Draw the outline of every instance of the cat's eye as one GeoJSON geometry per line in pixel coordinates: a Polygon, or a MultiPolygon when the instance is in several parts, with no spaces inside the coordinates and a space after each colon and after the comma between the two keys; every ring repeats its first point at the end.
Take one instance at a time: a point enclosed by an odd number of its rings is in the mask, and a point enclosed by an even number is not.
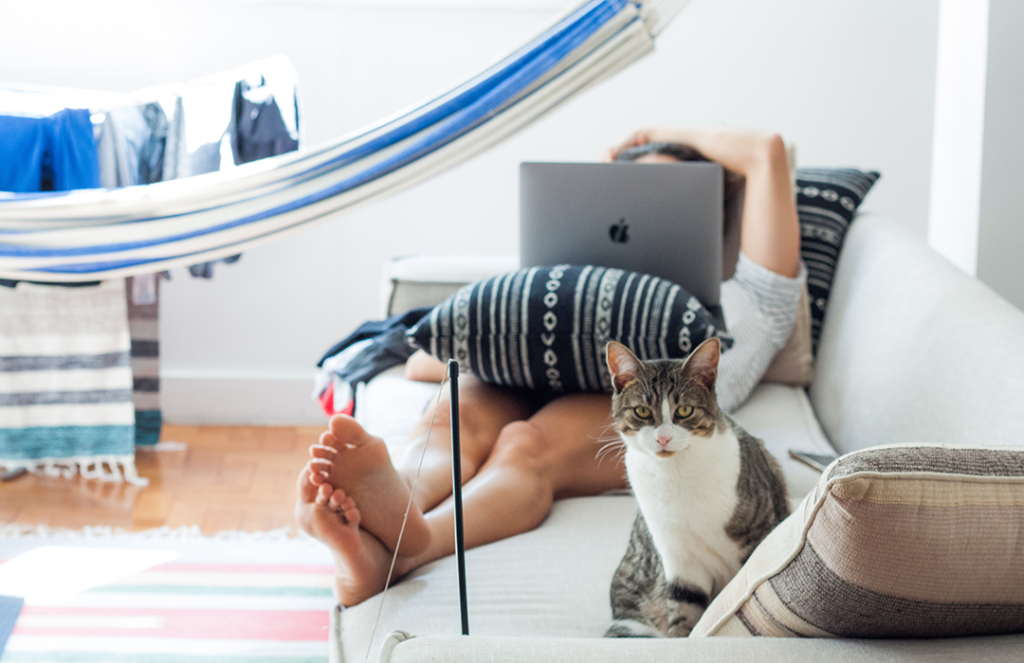
{"type": "Polygon", "coordinates": [[[694,410],[693,406],[689,405],[678,406],[675,413],[677,418],[684,419],[692,415],[694,410]]]}
{"type": "Polygon", "coordinates": [[[641,419],[650,419],[652,413],[649,407],[643,406],[638,406],[634,408],[634,414],[641,419]]]}

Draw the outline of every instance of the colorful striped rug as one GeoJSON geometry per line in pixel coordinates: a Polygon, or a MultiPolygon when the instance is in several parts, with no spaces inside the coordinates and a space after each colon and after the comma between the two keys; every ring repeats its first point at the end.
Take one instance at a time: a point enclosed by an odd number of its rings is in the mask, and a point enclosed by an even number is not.
{"type": "Polygon", "coordinates": [[[32,661],[179,663],[254,661],[292,663],[327,663],[329,612],[334,603],[331,591],[332,569],[329,551],[312,539],[240,534],[207,538],[192,530],[169,530],[140,534],[117,534],[94,530],[84,533],[10,535],[11,527],[0,526],[0,594],[25,596],[25,605],[0,660],[4,663],[32,661]]]}

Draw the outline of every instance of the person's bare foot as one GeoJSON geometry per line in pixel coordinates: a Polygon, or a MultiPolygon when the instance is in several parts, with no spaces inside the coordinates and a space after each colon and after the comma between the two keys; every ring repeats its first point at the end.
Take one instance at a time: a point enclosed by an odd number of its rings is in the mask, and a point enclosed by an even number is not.
{"type": "Polygon", "coordinates": [[[303,467],[298,480],[298,498],[295,509],[296,520],[304,531],[329,547],[335,559],[335,592],[340,603],[346,607],[358,604],[383,590],[391,560],[391,554],[380,541],[360,527],[361,514],[353,498],[325,483],[315,484],[311,478],[317,473],[310,461],[303,467]]]}
{"type": "MultiPolygon", "coordinates": [[[[321,434],[319,444],[311,447],[311,480],[316,486],[323,482],[334,488],[341,488],[358,503],[361,516],[361,527],[378,538],[390,550],[395,551],[410,496],[409,484],[395,471],[384,441],[367,433],[352,417],[337,415],[330,420],[329,430],[321,434]]],[[[404,556],[416,555],[424,550],[430,542],[430,531],[420,509],[413,503],[410,509],[399,553],[404,556]]]]}

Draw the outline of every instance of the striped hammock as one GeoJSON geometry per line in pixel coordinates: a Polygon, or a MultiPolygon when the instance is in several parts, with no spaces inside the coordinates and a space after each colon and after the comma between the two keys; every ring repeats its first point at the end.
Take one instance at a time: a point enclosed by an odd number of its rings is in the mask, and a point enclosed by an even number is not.
{"type": "Polygon", "coordinates": [[[296,231],[331,214],[394,192],[459,164],[504,139],[580,91],[622,69],[653,49],[653,39],[690,0],[589,0],[559,16],[527,44],[454,89],[374,125],[320,147],[258,161],[224,172],[122,189],[3,195],[0,199],[0,278],[53,282],[86,281],[150,273],[234,255],[296,231]]]}

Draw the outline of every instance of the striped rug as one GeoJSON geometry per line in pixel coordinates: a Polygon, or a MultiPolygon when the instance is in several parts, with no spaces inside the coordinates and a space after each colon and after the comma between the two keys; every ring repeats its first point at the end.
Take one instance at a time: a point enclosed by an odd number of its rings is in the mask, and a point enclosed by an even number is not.
{"type": "Polygon", "coordinates": [[[332,569],[329,551],[314,540],[240,535],[206,539],[187,529],[142,535],[31,535],[5,536],[0,525],[0,594],[22,592],[27,600],[0,661],[4,663],[32,661],[179,663],[253,661],[299,663],[327,663],[329,612],[334,604],[331,591],[332,569]]]}

